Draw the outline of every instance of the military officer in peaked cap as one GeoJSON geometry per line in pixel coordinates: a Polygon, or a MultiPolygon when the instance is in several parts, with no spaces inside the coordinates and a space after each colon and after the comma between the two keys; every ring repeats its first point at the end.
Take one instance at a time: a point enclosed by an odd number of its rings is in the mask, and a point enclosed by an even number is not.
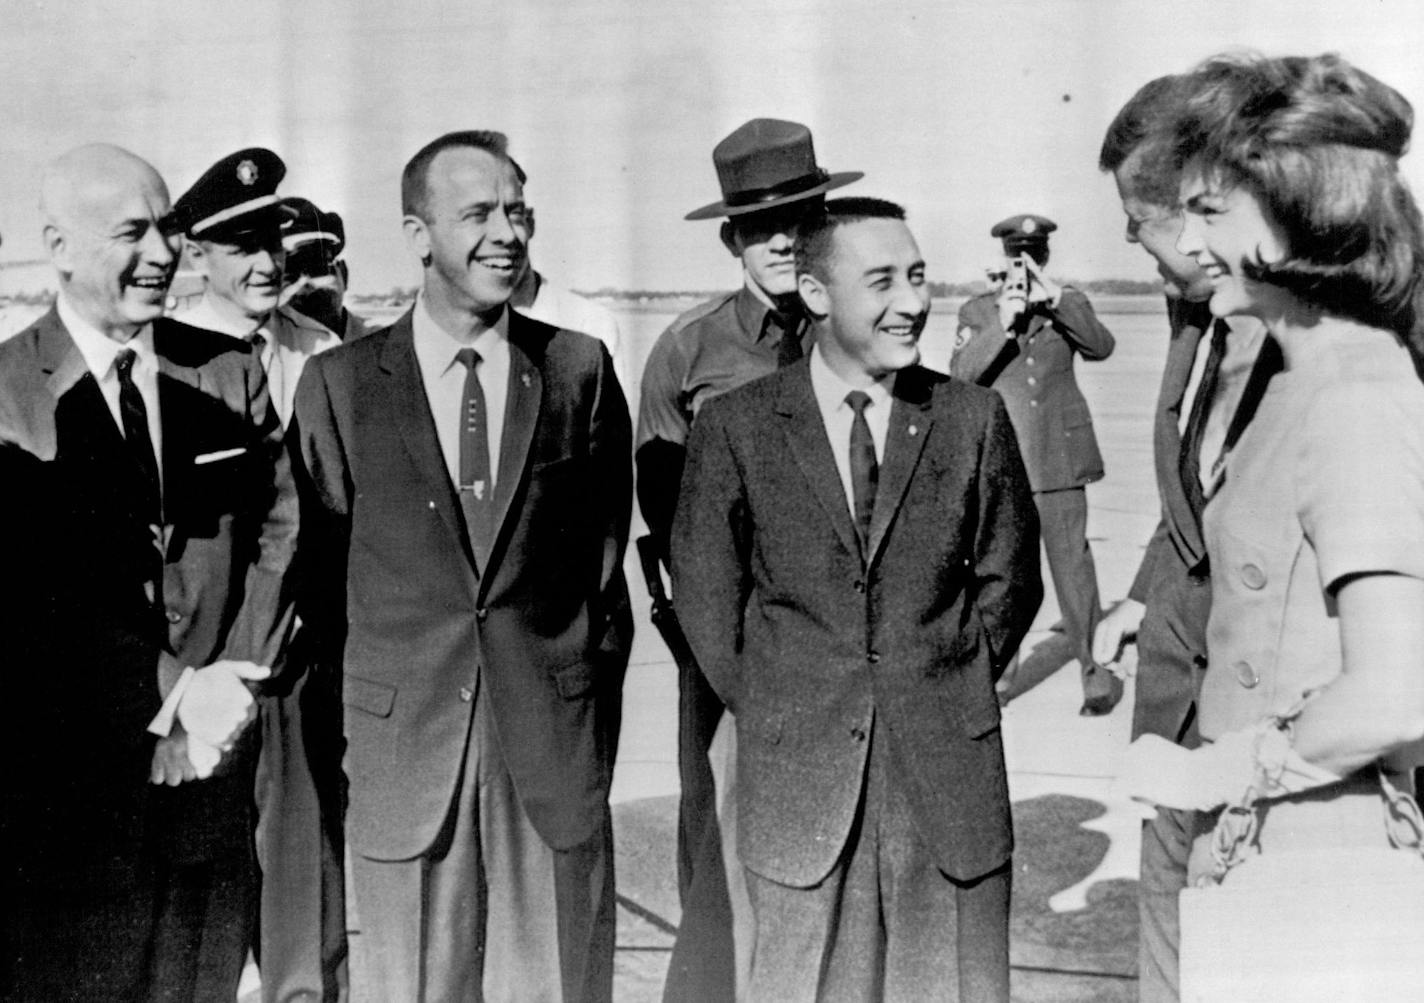
{"type": "MultiPolygon", "coordinates": [[[[263,875],[259,929],[259,956],[264,1000],[320,997],[344,980],[345,933],[338,810],[340,726],[338,684],[334,670],[308,664],[301,630],[290,643],[283,682],[260,699],[261,748],[255,795],[258,808],[257,853],[263,875]]],[[[276,193],[287,169],[278,154],[263,148],[247,148],[224,157],[207,170],[175,203],[191,265],[205,276],[206,288],[200,303],[179,316],[184,322],[250,342],[266,372],[273,403],[284,427],[290,422],[298,379],[308,358],[342,343],[336,332],[282,302],[285,255],[283,228],[301,222],[300,210],[276,193]]]]}
{"type": "MultiPolygon", "coordinates": [[[[800,358],[809,346],[810,324],[797,293],[793,244],[800,221],[823,207],[825,194],[862,178],[862,172],[828,172],[817,163],[811,131],[803,124],[760,117],[741,125],[715,146],[712,157],[723,198],[687,213],[687,220],[722,219],[720,241],[743,266],[740,288],[693,307],[675,320],[654,345],[643,370],[635,452],[639,503],[651,536],[638,545],[666,556],[690,426],[700,408],[710,399],[800,358]]],[[[733,950],[709,748],[724,712],[723,706],[683,647],[679,662],[679,768],[681,784],[678,835],[679,888],[684,908],[680,937],[670,967],[664,998],[731,999],[734,974],[733,950]]],[[[663,590],[654,570],[647,576],[655,597],[663,590]]],[[[746,957],[737,957],[734,968],[745,971],[746,957]]],[[[733,888],[733,908],[744,892],[733,888]]],[[[668,643],[678,651],[676,636],[668,643]]]]}
{"type": "MultiPolygon", "coordinates": [[[[1084,699],[1080,712],[1088,717],[1108,713],[1122,697],[1122,682],[1092,657],[1092,639],[1101,611],[1094,561],[1086,537],[1086,485],[1104,477],[1104,468],[1086,402],[1076,382],[1073,365],[1077,355],[1092,362],[1107,358],[1116,346],[1112,335],[1098,319],[1086,295],[1071,286],[1061,286],[1043,273],[1049,257],[1049,236],[1058,226],[1047,217],[1028,213],[1011,216],[994,225],[990,235],[1001,240],[1007,260],[1007,279],[1001,289],[969,299],[960,309],[951,374],[997,389],[1006,401],[1040,515],[1042,534],[1070,653],[1080,661],[1084,699]]],[[[1033,679],[1057,666],[1028,666],[1043,659],[1036,650],[1021,667],[1021,675],[1033,679]]],[[[1062,651],[1058,645],[1047,641],[1043,651],[1062,651]]]]}
{"type": "Polygon", "coordinates": [[[289,196],[284,202],[295,215],[282,223],[282,244],[285,255],[285,283],[282,295],[283,304],[318,322],[347,341],[361,337],[370,331],[365,321],[345,307],[345,296],[349,283],[349,268],[342,255],[347,244],[343,218],[335,211],[324,211],[307,199],[289,196]]]}

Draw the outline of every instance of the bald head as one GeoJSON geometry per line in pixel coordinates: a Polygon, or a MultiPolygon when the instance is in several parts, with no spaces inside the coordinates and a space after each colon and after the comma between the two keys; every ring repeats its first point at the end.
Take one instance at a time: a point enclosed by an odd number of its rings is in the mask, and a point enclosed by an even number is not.
{"type": "Polygon", "coordinates": [[[146,162],[126,150],[111,145],[93,144],[76,148],[56,159],[44,171],[41,194],[45,244],[59,273],[61,289],[66,301],[84,318],[109,337],[124,341],[162,313],[167,289],[177,265],[178,244],[167,223],[171,207],[166,186],[156,171],[146,162]]]}

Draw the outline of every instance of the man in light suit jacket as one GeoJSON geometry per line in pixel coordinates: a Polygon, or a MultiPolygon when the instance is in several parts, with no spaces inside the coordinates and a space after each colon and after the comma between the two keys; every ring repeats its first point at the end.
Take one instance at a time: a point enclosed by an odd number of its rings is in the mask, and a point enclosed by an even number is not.
{"type": "Polygon", "coordinates": [[[351,937],[352,998],[381,1000],[607,1000],[611,994],[614,921],[612,831],[608,803],[631,622],[621,569],[631,510],[631,430],[627,408],[606,349],[594,338],[540,324],[506,308],[525,248],[522,189],[499,132],[458,132],[434,140],[414,156],[401,179],[406,236],[425,268],[423,288],[412,310],[389,328],[310,359],[299,390],[292,434],[304,467],[302,565],[313,569],[306,617],[342,659],[350,800],[346,828],[359,930],[351,937]]]}
{"type": "MultiPolygon", "coordinates": [[[[1100,323],[1087,297],[1075,288],[1058,285],[1041,271],[1049,256],[1049,236],[1057,224],[1039,215],[1021,214],[996,223],[990,233],[1001,240],[1010,265],[1008,280],[1000,291],[975,297],[962,305],[950,374],[996,389],[1005,400],[1038,506],[1044,545],[1071,657],[1079,660],[1084,700],[1080,712],[1089,716],[1107,714],[1122,697],[1122,682],[1092,658],[1091,642],[1101,611],[1095,564],[1086,536],[1087,510],[1085,486],[1105,476],[1088,406],[1076,382],[1074,363],[1077,356],[1092,361],[1108,358],[1115,346],[1113,335],[1100,323]]],[[[1050,644],[1037,647],[1031,661],[1053,663],[1021,672],[1031,681],[1063,664],[1060,645],[1050,644]]]]}
{"type": "Polygon", "coordinates": [[[1003,402],[994,394],[920,368],[916,344],[929,310],[923,262],[898,206],[874,199],[840,199],[802,227],[796,257],[800,293],[817,327],[809,358],[708,402],[694,428],[672,536],[674,583],[689,640],[710,682],[737,717],[739,847],[757,919],[750,997],[785,1001],[853,998],[1007,1000],[1010,818],[994,680],[1016,648],[1041,602],[1036,511],[1003,402]]]}
{"type": "MultiPolygon", "coordinates": [[[[1138,651],[1132,738],[1153,733],[1190,747],[1196,747],[1195,704],[1207,664],[1206,627],[1212,598],[1201,520],[1205,497],[1201,474],[1209,476],[1215,457],[1244,430],[1281,360],[1278,348],[1252,318],[1213,321],[1207,305],[1213,285],[1196,260],[1175,250],[1181,227],[1177,180],[1169,156],[1150,141],[1153,124],[1170,119],[1182,98],[1180,77],[1160,77],[1143,86],[1120,110],[1103,139],[1098,166],[1114,175],[1127,222],[1126,239],[1151,255],[1165,284],[1171,335],[1154,419],[1153,448],[1161,515],[1128,595],[1105,614],[1096,631],[1093,656],[1103,665],[1118,661],[1126,642],[1135,640],[1138,651]],[[1221,352],[1211,350],[1215,332],[1221,352]]],[[[1159,1003],[1178,999],[1178,895],[1185,886],[1192,813],[1163,807],[1143,828],[1139,890],[1139,999],[1159,1003]]]]}
{"type": "Polygon", "coordinates": [[[125,150],[97,145],[72,150],[49,167],[43,185],[44,239],[60,278],[56,306],[0,349],[0,463],[4,469],[3,525],[12,533],[5,574],[20,596],[5,611],[7,706],[3,829],[5,932],[0,992],[6,999],[232,999],[249,946],[256,890],[251,817],[253,683],[267,676],[286,640],[294,615],[285,580],[296,537],[297,499],[280,427],[258,360],[247,345],[160,316],[179,255],[166,187],[151,167],[125,150]]]}

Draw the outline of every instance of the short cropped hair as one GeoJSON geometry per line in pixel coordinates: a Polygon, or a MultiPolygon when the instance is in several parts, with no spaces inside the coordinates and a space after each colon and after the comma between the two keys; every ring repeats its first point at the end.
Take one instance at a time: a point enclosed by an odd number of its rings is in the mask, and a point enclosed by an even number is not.
{"type": "Polygon", "coordinates": [[[508,153],[508,139],[504,133],[493,130],[464,130],[445,134],[425,145],[412,157],[403,170],[401,180],[402,215],[414,216],[427,221],[429,196],[428,177],[430,165],[438,155],[448,149],[467,148],[483,150],[507,162],[512,166],[522,186],[528,178],[520,166],[508,153]]]}
{"type": "Polygon", "coordinates": [[[1119,111],[1106,131],[1100,150],[1099,170],[1115,174],[1132,155],[1140,150],[1142,154],[1128,181],[1135,195],[1155,205],[1176,207],[1179,179],[1174,167],[1169,144],[1162,141],[1159,133],[1164,123],[1170,120],[1180,106],[1184,80],[1179,74],[1157,77],[1141,87],[1119,111]]]}
{"type": "Polygon", "coordinates": [[[1282,287],[1323,311],[1410,336],[1415,323],[1420,270],[1424,263],[1424,229],[1417,206],[1399,171],[1398,161],[1408,147],[1413,121],[1413,108],[1401,94],[1337,56],[1330,54],[1314,57],[1219,56],[1207,61],[1189,75],[1184,104],[1172,129],[1173,158],[1179,169],[1216,187],[1245,186],[1260,198],[1288,240],[1288,259],[1276,263],[1248,262],[1243,269],[1248,278],[1282,287]]]}
{"type": "Polygon", "coordinates": [[[795,243],[796,274],[809,274],[823,282],[828,281],[830,261],[833,255],[833,236],[836,229],[844,225],[869,219],[905,220],[907,214],[901,206],[885,200],[867,197],[847,197],[826,201],[821,212],[812,214],[800,226],[795,243]]]}

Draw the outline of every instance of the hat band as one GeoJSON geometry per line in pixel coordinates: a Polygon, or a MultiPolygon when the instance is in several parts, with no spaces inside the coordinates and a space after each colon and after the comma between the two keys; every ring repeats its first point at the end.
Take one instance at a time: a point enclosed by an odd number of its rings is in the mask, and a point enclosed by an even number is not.
{"type": "Polygon", "coordinates": [[[270,194],[246,201],[227,208],[219,212],[209,216],[194,224],[189,229],[189,233],[196,238],[202,232],[219,224],[280,201],[279,197],[274,194],[270,194]]]}
{"type": "Polygon", "coordinates": [[[828,181],[830,177],[829,173],[822,168],[813,172],[772,186],[729,193],[724,196],[724,202],[729,207],[740,207],[774,201],[779,199],[798,194],[828,181]]]}

